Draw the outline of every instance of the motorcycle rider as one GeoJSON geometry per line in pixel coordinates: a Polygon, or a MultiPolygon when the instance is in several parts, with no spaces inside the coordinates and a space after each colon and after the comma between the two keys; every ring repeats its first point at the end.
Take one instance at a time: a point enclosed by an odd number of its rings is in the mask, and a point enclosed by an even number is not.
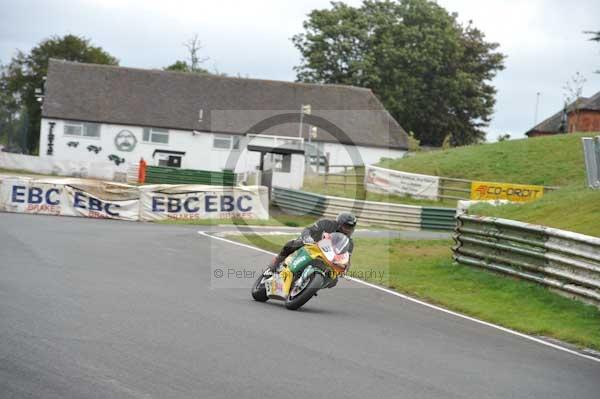
{"type": "MultiPolygon", "coordinates": [[[[269,265],[269,271],[274,272],[278,266],[288,256],[297,250],[305,244],[312,243],[321,240],[323,233],[328,233],[339,232],[344,234],[348,237],[350,242],[348,251],[351,256],[353,249],[353,242],[351,237],[357,223],[357,218],[351,213],[343,212],[338,214],[335,220],[322,218],[311,226],[304,229],[299,238],[293,239],[287,242],[276,257],[272,261],[269,265]]],[[[348,264],[348,269],[351,264],[348,264]]]]}

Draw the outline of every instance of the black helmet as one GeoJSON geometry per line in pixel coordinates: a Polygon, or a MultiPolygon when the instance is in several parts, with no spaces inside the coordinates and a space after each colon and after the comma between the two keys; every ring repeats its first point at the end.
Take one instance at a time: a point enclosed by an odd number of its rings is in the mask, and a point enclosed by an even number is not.
{"type": "Polygon", "coordinates": [[[347,236],[351,236],[354,230],[357,223],[357,218],[353,214],[344,212],[339,214],[336,218],[338,225],[338,229],[347,236]]]}

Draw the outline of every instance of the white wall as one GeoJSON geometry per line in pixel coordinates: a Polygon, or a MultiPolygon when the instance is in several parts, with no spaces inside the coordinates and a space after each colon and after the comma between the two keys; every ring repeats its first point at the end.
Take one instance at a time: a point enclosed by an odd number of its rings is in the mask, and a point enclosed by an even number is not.
{"type": "Polygon", "coordinates": [[[90,178],[113,181],[126,181],[128,171],[126,163],[118,166],[111,162],[105,161],[79,161],[58,159],[55,157],[43,155],[39,156],[0,152],[0,168],[12,170],[21,170],[33,173],[40,174],[74,177],[90,178]]]}
{"type": "MultiPolygon", "coordinates": [[[[62,160],[88,160],[109,161],[108,156],[112,154],[124,159],[126,163],[137,163],[142,157],[151,165],[157,165],[158,160],[152,157],[154,151],[158,149],[186,152],[182,159],[182,168],[210,170],[222,170],[226,168],[227,161],[230,156],[234,159],[241,152],[213,148],[213,135],[200,133],[195,135],[188,131],[174,130],[169,130],[169,144],[146,143],[142,141],[143,128],[139,127],[107,124],[101,124],[100,138],[77,136],[68,136],[64,134],[64,122],[60,120],[51,120],[56,123],[53,131],[54,135],[54,150],[53,157],[62,160]],[[116,147],[114,141],[117,134],[124,129],[133,133],[137,139],[137,144],[132,152],[119,151],[116,147]],[[88,145],[93,145],[103,149],[97,154],[87,150],[88,145]],[[78,142],[78,147],[70,147],[66,144],[71,141],[78,142]]],[[[50,120],[42,119],[40,143],[40,154],[45,155],[47,151],[49,124],[50,120]]]]}
{"type": "MultiPolygon", "coordinates": [[[[79,136],[68,136],[64,134],[64,121],[44,118],[42,121],[40,143],[40,155],[46,155],[48,142],[49,122],[55,122],[54,131],[54,152],[52,157],[58,160],[81,161],[99,161],[110,162],[108,156],[113,154],[125,160],[125,165],[139,162],[140,158],[144,158],[149,165],[158,165],[158,160],[152,157],[153,152],[158,149],[186,152],[182,159],[182,168],[222,171],[224,169],[233,169],[237,172],[254,171],[260,162],[259,153],[244,150],[250,138],[244,137],[240,143],[240,150],[226,150],[213,148],[213,134],[207,133],[193,134],[189,131],[175,130],[169,130],[169,144],[146,143],[142,141],[143,128],[139,127],[108,124],[101,124],[100,138],[95,138],[79,136]],[[114,141],[117,134],[123,130],[127,130],[133,133],[137,139],[137,144],[132,152],[118,151],[114,141]],[[101,147],[101,151],[97,154],[86,149],[90,145],[101,147]],[[71,141],[78,142],[78,147],[70,147],[66,144],[71,141]]],[[[336,143],[322,143],[323,153],[329,154],[330,164],[370,164],[378,162],[381,157],[387,157],[398,158],[404,156],[404,151],[362,146],[349,146],[336,143]],[[357,157],[350,156],[357,153],[357,157]]],[[[293,167],[294,174],[298,173],[298,168],[293,167]]],[[[253,144],[257,144],[256,139],[252,139],[253,144]]]]}
{"type": "Polygon", "coordinates": [[[305,167],[305,159],[303,155],[299,154],[291,154],[291,167],[289,173],[281,172],[273,172],[272,183],[273,186],[294,189],[299,189],[302,187],[303,183],[305,167]]]}

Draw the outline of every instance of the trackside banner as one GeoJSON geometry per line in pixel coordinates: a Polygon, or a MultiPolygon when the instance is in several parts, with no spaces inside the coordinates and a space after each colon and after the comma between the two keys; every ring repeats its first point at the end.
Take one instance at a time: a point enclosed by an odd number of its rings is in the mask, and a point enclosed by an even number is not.
{"type": "Polygon", "coordinates": [[[535,200],[541,198],[544,193],[544,187],[535,185],[526,185],[506,183],[491,182],[473,181],[471,185],[471,200],[507,200],[517,202],[526,202],[535,200]]]}
{"type": "Polygon", "coordinates": [[[266,187],[258,186],[232,187],[226,187],[203,185],[151,185],[140,187],[141,197],[141,219],[150,221],[172,219],[229,219],[234,218],[257,219],[268,219],[268,192],[266,187]]]}
{"type": "Polygon", "coordinates": [[[139,220],[139,194],[137,188],[128,185],[79,179],[48,179],[14,178],[3,178],[0,188],[0,210],[11,212],[68,216],[77,216],[126,220],[134,221],[139,220]]]}
{"type": "Polygon", "coordinates": [[[134,221],[140,220],[151,221],[171,219],[227,219],[231,218],[268,219],[268,192],[266,187],[258,186],[228,187],[201,185],[154,185],[138,187],[123,184],[81,179],[37,179],[25,177],[8,177],[0,176],[0,211],[23,213],[115,219],[134,221]]]}
{"type": "Polygon", "coordinates": [[[436,200],[438,199],[439,177],[404,172],[382,168],[367,164],[365,172],[365,186],[367,191],[388,193],[402,195],[408,195],[417,198],[436,200]]]}

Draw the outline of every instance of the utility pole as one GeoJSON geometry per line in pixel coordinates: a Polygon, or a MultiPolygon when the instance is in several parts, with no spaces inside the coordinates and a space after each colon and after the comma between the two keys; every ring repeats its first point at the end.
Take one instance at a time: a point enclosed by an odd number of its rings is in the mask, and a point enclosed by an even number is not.
{"type": "Polygon", "coordinates": [[[310,115],[311,113],[311,105],[309,104],[301,104],[300,115],[299,134],[299,138],[303,137],[302,131],[303,123],[303,115],[305,114],[310,115]]]}

